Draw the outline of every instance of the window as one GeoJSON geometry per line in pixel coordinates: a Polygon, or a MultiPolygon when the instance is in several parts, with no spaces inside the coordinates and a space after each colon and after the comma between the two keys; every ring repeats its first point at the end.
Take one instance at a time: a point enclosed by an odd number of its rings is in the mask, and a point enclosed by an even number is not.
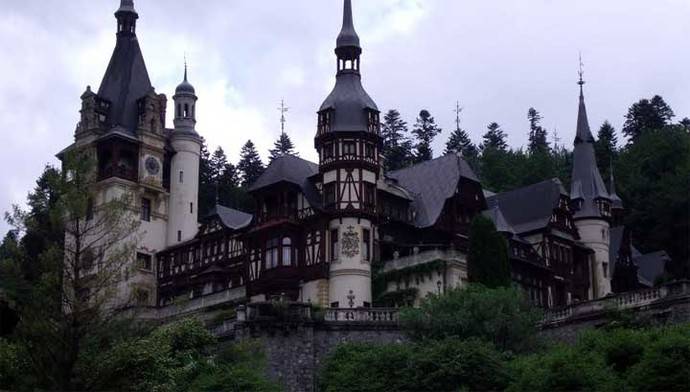
{"type": "Polygon", "coordinates": [[[369,229],[363,229],[363,252],[364,260],[367,261],[371,261],[371,248],[370,243],[371,239],[370,238],[371,234],[369,229]]]}
{"type": "Polygon", "coordinates": [[[181,236],[182,234],[180,230],[178,230],[177,235],[177,241],[180,242],[182,237],[181,236]]]}
{"type": "Polygon", "coordinates": [[[364,203],[372,207],[375,203],[375,198],[376,188],[375,184],[374,184],[366,182],[364,184],[364,203]]]}
{"type": "Polygon", "coordinates": [[[151,271],[152,271],[152,256],[148,254],[142,253],[137,253],[137,264],[139,268],[144,270],[151,271]]]}
{"type": "Polygon", "coordinates": [[[278,266],[278,246],[279,242],[277,237],[266,241],[265,258],[265,269],[269,269],[274,268],[278,266]]]}
{"type": "Polygon", "coordinates": [[[89,221],[93,219],[93,199],[89,198],[87,201],[86,214],[86,220],[89,221]]]}
{"type": "Polygon", "coordinates": [[[345,141],[347,142],[343,142],[343,155],[346,156],[355,156],[356,154],[356,143],[353,141],[345,141]]]}
{"type": "Polygon", "coordinates": [[[141,220],[149,222],[151,218],[151,200],[146,198],[142,198],[141,201],[141,220]]]}
{"type": "Polygon", "coordinates": [[[330,236],[331,240],[331,260],[333,261],[338,259],[339,252],[338,241],[338,231],[338,229],[331,230],[330,236]]]}
{"type": "Polygon", "coordinates": [[[325,185],[325,202],[326,206],[333,204],[336,202],[336,184],[334,181],[333,183],[329,183],[325,185]]]}
{"type": "Polygon", "coordinates": [[[93,266],[95,259],[93,248],[89,247],[83,251],[83,252],[81,256],[81,268],[85,270],[90,270],[93,266]]]}
{"type": "Polygon", "coordinates": [[[140,288],[137,288],[135,294],[135,300],[137,305],[142,306],[147,306],[149,305],[149,301],[150,295],[148,290],[140,288]]]}
{"type": "Polygon", "coordinates": [[[288,237],[284,237],[282,241],[282,265],[285,266],[290,266],[292,262],[292,252],[291,239],[288,237]]]}
{"type": "Polygon", "coordinates": [[[333,158],[334,154],[334,144],[330,143],[328,143],[324,145],[324,149],[323,153],[324,155],[324,159],[328,159],[333,158]]]}
{"type": "Polygon", "coordinates": [[[190,202],[190,213],[192,214],[194,213],[193,204],[194,203],[190,202]]]}
{"type": "Polygon", "coordinates": [[[368,143],[365,146],[365,154],[366,158],[370,159],[374,159],[375,151],[374,146],[368,143]]]}
{"type": "Polygon", "coordinates": [[[608,263],[604,263],[606,262],[602,263],[603,277],[606,278],[608,277],[608,263]]]}
{"type": "Polygon", "coordinates": [[[183,183],[184,178],[183,171],[180,171],[179,174],[179,183],[183,183]]]}
{"type": "Polygon", "coordinates": [[[335,301],[337,302],[332,302],[330,305],[331,308],[338,308],[339,306],[339,302],[335,301]]]}

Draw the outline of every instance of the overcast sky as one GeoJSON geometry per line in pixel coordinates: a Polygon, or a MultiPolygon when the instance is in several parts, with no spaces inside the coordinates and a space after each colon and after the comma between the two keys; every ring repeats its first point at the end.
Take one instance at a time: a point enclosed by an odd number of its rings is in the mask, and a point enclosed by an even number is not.
{"type": "MultiPolygon", "coordinates": [[[[411,125],[420,109],[427,108],[444,130],[433,145],[437,155],[454,125],[456,100],[463,106],[462,125],[477,143],[490,121],[501,123],[513,147],[525,145],[527,137],[526,112],[531,105],[543,114],[543,124],[551,131],[556,128],[564,143],[571,144],[576,124],[578,52],[582,52],[585,69],[587,110],[593,130],[607,118],[619,131],[627,108],[638,99],[660,93],[680,117],[690,116],[690,0],[476,0],[353,0],[355,24],[363,45],[362,69],[364,86],[382,111],[397,107],[411,125]]],[[[289,107],[287,130],[303,158],[317,160],[313,147],[316,118],[315,112],[334,84],[335,62],[333,50],[342,19],[342,0],[163,0],[134,0],[140,16],[137,32],[151,80],[157,91],[171,96],[182,76],[184,52],[190,65],[190,79],[199,95],[197,131],[207,139],[210,151],[220,145],[234,162],[243,143],[251,137],[264,158],[280,131],[278,106],[282,97],[289,107]]],[[[12,203],[22,203],[46,164],[57,164],[54,154],[72,142],[80,104],[79,97],[88,84],[97,90],[115,44],[115,12],[120,0],[6,0],[0,17],[0,126],[0,211],[8,210],[12,203]]],[[[9,228],[4,222],[0,224],[0,235],[9,228]]]]}

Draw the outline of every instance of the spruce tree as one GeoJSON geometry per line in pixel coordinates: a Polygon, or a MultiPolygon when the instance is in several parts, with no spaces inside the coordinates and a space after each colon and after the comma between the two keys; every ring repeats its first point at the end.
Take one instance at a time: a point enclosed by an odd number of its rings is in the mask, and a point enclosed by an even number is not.
{"type": "Polygon", "coordinates": [[[401,117],[399,112],[394,109],[390,109],[384,116],[384,120],[381,126],[381,135],[383,139],[383,145],[384,167],[385,171],[391,171],[400,169],[410,165],[413,159],[412,148],[412,143],[407,136],[408,131],[407,124],[401,117]]]}
{"type": "Polygon", "coordinates": [[[600,171],[605,178],[609,177],[610,166],[613,162],[617,153],[617,137],[615,133],[615,130],[611,124],[607,121],[605,121],[600,128],[598,132],[597,139],[595,143],[595,151],[597,163],[600,171]]]}
{"type": "Polygon", "coordinates": [[[416,138],[417,142],[415,146],[416,151],[415,160],[417,163],[433,159],[433,151],[431,145],[432,142],[435,137],[442,132],[442,129],[435,124],[435,121],[428,110],[421,110],[412,131],[416,138]]]}
{"type": "Polygon", "coordinates": [[[506,151],[507,149],[506,135],[498,123],[492,122],[487,126],[488,130],[483,137],[483,143],[481,147],[482,150],[491,149],[502,151],[506,151]]]}
{"type": "Polygon", "coordinates": [[[216,183],[210,154],[205,141],[203,141],[200,157],[199,170],[198,217],[204,217],[214,208],[216,200],[216,183]]]}
{"type": "Polygon", "coordinates": [[[547,131],[539,125],[542,118],[539,112],[533,108],[529,108],[527,117],[530,123],[529,144],[528,149],[530,154],[541,153],[546,153],[549,151],[549,147],[547,139],[547,131]]]}
{"type": "Polygon", "coordinates": [[[509,287],[511,283],[510,267],[508,257],[508,248],[507,241],[501,233],[497,232],[494,223],[489,219],[481,215],[477,215],[473,220],[470,229],[470,241],[468,259],[468,277],[471,282],[480,283],[490,288],[503,287],[509,287]]]}
{"type": "Polygon", "coordinates": [[[242,148],[240,155],[240,160],[238,163],[237,168],[242,178],[242,187],[248,187],[262,174],[265,169],[254,143],[249,139],[242,148]]]}
{"type": "Polygon", "coordinates": [[[269,150],[269,163],[275,159],[281,156],[288,155],[298,156],[299,154],[294,151],[294,146],[291,140],[287,134],[283,132],[274,144],[274,148],[269,150]]]}

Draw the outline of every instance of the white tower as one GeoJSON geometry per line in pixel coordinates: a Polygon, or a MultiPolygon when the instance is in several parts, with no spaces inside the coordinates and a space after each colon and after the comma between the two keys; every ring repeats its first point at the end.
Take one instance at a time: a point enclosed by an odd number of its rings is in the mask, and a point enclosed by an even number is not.
{"type": "Polygon", "coordinates": [[[594,259],[590,266],[591,272],[590,291],[594,298],[600,298],[611,292],[612,267],[609,258],[609,241],[611,210],[611,198],[605,186],[597,166],[594,148],[594,140],[588,122],[583,93],[582,71],[579,82],[580,88],[579,107],[576,137],[574,143],[572,181],[571,179],[571,198],[574,209],[574,222],[578,230],[581,241],[594,250],[594,259]]]}
{"type": "Polygon", "coordinates": [[[202,140],[195,130],[195,107],[197,99],[194,88],[187,80],[187,67],[185,63],[184,81],[177,87],[173,97],[175,114],[174,119],[174,130],[170,138],[171,145],[175,152],[171,160],[169,215],[167,233],[167,245],[171,246],[189,240],[197,234],[198,227],[197,210],[199,179],[199,163],[202,140]]]}
{"type": "Polygon", "coordinates": [[[360,64],[361,46],[353,25],[351,1],[345,0],[342,30],[338,36],[336,49],[337,63],[336,85],[318,111],[318,131],[314,142],[320,156],[320,171],[323,181],[324,208],[330,217],[328,239],[328,257],[330,261],[329,286],[329,302],[332,306],[345,307],[371,306],[371,264],[373,257],[373,246],[376,233],[376,186],[380,169],[378,153],[382,142],[379,131],[379,112],[375,103],[367,94],[361,84],[360,64]]]}

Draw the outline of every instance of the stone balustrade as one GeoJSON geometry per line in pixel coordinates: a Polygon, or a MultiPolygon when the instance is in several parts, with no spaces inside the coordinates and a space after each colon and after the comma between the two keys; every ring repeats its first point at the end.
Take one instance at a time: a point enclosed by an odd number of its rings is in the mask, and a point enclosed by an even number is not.
{"type": "Polygon", "coordinates": [[[431,250],[422,250],[415,254],[396,258],[385,261],[383,272],[388,272],[394,270],[399,270],[430,262],[436,260],[456,261],[461,263],[465,263],[466,255],[458,250],[447,250],[433,249],[431,250]]]}
{"type": "Polygon", "coordinates": [[[329,322],[370,323],[376,323],[397,324],[399,314],[398,309],[392,308],[354,308],[350,309],[338,308],[330,308],[325,310],[324,321],[329,322]]]}

